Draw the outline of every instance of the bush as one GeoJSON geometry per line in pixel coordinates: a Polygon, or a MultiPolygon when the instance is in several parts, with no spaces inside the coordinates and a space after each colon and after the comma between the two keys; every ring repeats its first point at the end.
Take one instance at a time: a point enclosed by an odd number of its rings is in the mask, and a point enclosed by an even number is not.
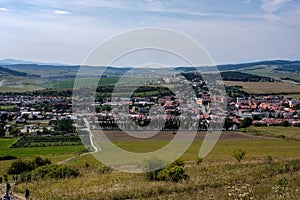
{"type": "Polygon", "coordinates": [[[157,176],[158,180],[163,181],[170,181],[177,182],[184,179],[186,179],[189,177],[185,174],[185,170],[183,166],[174,165],[170,165],[164,168],[160,171],[159,172],[157,176]]]}
{"type": "Polygon", "coordinates": [[[76,169],[61,165],[46,165],[48,166],[43,166],[38,168],[32,172],[33,176],[35,179],[44,178],[63,179],[64,178],[75,177],[79,176],[79,171],[76,169]]]}
{"type": "Polygon", "coordinates": [[[178,182],[178,181],[189,178],[188,177],[188,176],[185,172],[184,166],[184,162],[180,160],[175,161],[169,165],[163,168],[161,167],[165,165],[165,162],[156,158],[146,162],[145,169],[149,172],[146,172],[146,175],[149,180],[168,181],[178,182]]]}
{"type": "Polygon", "coordinates": [[[2,156],[4,157],[0,157],[0,161],[7,160],[14,160],[18,158],[14,156],[2,156]]]}
{"type": "Polygon", "coordinates": [[[254,121],[250,118],[246,118],[243,120],[242,121],[239,127],[240,128],[246,128],[252,125],[252,121],[254,121]]]}
{"type": "Polygon", "coordinates": [[[273,161],[273,160],[272,156],[268,156],[265,158],[265,162],[269,164],[273,161]]]}
{"type": "Polygon", "coordinates": [[[241,149],[239,149],[233,152],[233,157],[239,162],[244,159],[245,155],[246,155],[246,151],[241,149]]]}
{"type": "Polygon", "coordinates": [[[45,166],[39,167],[36,169],[30,172],[25,172],[21,174],[21,181],[26,182],[33,180],[44,179],[62,179],[72,177],[78,177],[80,174],[78,170],[74,168],[66,167],[68,166],[58,165],[47,165],[45,166]]]}
{"type": "Polygon", "coordinates": [[[98,169],[98,172],[101,174],[103,174],[111,172],[113,170],[111,168],[105,165],[100,165],[98,169]]]}
{"type": "Polygon", "coordinates": [[[17,160],[15,161],[14,161],[11,165],[8,170],[8,174],[20,174],[27,171],[28,173],[28,171],[32,171],[34,168],[33,163],[29,161],[17,160]]]}
{"type": "Polygon", "coordinates": [[[38,156],[39,157],[34,158],[34,160],[32,162],[34,166],[34,167],[38,167],[46,165],[51,164],[51,163],[50,159],[46,158],[47,159],[42,159],[42,158],[38,156]]]}
{"type": "Polygon", "coordinates": [[[50,160],[46,158],[47,159],[43,159],[39,156],[30,161],[17,160],[12,163],[8,170],[8,174],[20,174],[24,172],[29,172],[33,170],[38,167],[46,165],[51,164],[51,162],[50,160]]]}
{"type": "Polygon", "coordinates": [[[197,166],[198,165],[203,162],[203,158],[199,158],[199,156],[196,161],[197,166]]]}
{"type": "Polygon", "coordinates": [[[151,160],[147,160],[144,165],[144,170],[146,173],[146,175],[149,180],[158,180],[158,174],[165,165],[165,163],[164,161],[157,158],[152,158],[151,160]]]}

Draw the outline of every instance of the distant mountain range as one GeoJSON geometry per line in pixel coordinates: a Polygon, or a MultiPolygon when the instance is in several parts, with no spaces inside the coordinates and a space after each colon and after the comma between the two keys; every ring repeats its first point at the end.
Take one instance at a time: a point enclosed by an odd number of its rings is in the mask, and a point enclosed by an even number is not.
{"type": "Polygon", "coordinates": [[[59,66],[64,64],[53,63],[49,63],[39,62],[28,61],[13,59],[7,58],[9,59],[4,59],[0,60],[0,65],[9,65],[24,64],[28,64],[43,65],[55,65],[59,66]]]}
{"type": "MultiPolygon", "coordinates": [[[[68,71],[77,72],[81,66],[77,65],[67,65],[51,63],[43,63],[30,61],[26,61],[11,59],[4,59],[0,61],[0,65],[2,68],[0,72],[4,70],[3,68],[7,68],[10,69],[12,74],[16,75],[18,71],[27,72],[27,70],[33,71],[54,70],[68,71]]],[[[227,64],[217,65],[218,70],[223,71],[241,70],[250,68],[256,66],[277,66],[274,70],[279,71],[300,72],[300,61],[276,60],[271,60],[269,61],[262,61],[249,63],[231,64],[227,64]]],[[[183,66],[181,67],[176,67],[176,70],[182,72],[191,72],[197,70],[202,71],[211,71],[211,67],[192,67],[188,66],[188,67],[183,66]]],[[[134,67],[109,67],[105,70],[111,74],[117,75],[128,71],[134,67]]],[[[136,69],[139,72],[143,71],[143,69],[140,68],[136,69]]],[[[158,68],[153,70],[159,70],[158,68]]],[[[4,73],[8,73],[7,71],[4,73]]]]}

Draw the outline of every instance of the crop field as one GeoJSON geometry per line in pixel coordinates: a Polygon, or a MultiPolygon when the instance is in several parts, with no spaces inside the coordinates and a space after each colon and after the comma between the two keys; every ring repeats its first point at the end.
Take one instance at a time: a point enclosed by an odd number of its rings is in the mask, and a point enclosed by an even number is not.
{"type": "Polygon", "coordinates": [[[274,82],[242,82],[228,81],[224,81],[224,84],[227,86],[242,86],[244,90],[250,94],[272,94],[272,93],[277,94],[286,93],[284,94],[293,93],[299,93],[300,95],[300,85],[290,84],[292,83],[274,82]]]}

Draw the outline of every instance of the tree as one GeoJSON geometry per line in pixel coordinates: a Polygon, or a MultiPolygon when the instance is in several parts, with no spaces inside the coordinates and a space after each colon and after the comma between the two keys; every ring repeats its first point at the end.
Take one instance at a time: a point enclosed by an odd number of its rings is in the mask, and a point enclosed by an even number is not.
{"type": "Polygon", "coordinates": [[[246,128],[252,125],[252,121],[254,121],[250,118],[246,118],[241,122],[240,127],[241,128],[246,128]]]}
{"type": "Polygon", "coordinates": [[[12,127],[9,132],[10,135],[17,136],[21,133],[19,129],[15,127],[12,127]]]}
{"type": "Polygon", "coordinates": [[[234,124],[232,119],[226,118],[225,117],[224,126],[225,130],[227,130],[233,126],[234,124]]]}
{"type": "Polygon", "coordinates": [[[6,135],[5,131],[6,132],[4,128],[1,126],[0,127],[0,137],[4,137],[6,135]]]}
{"type": "Polygon", "coordinates": [[[70,120],[64,118],[62,119],[57,121],[57,122],[54,128],[55,131],[63,132],[67,133],[71,133],[75,132],[75,128],[70,120]]]}

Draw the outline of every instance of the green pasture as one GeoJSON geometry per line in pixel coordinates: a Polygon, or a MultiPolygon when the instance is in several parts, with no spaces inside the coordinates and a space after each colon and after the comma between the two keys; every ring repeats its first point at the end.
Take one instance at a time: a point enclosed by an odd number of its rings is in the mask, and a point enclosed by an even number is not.
{"type": "MultiPolygon", "coordinates": [[[[17,139],[15,138],[0,138],[0,156],[6,156],[8,155],[12,156],[16,156],[18,158],[27,159],[37,157],[35,156],[40,156],[50,158],[53,162],[57,162],[65,159],[71,157],[76,156],[78,155],[80,151],[84,150],[86,148],[83,146],[63,146],[43,147],[39,147],[17,148],[11,148],[9,147],[17,141],[17,139]]],[[[0,161],[0,174],[4,173],[12,161],[0,161]]]]}
{"type": "Polygon", "coordinates": [[[285,138],[290,139],[300,140],[300,128],[298,127],[291,127],[273,126],[266,127],[264,126],[260,127],[250,126],[250,127],[242,129],[240,131],[248,134],[255,135],[265,136],[276,137],[284,136],[285,138]]]}

